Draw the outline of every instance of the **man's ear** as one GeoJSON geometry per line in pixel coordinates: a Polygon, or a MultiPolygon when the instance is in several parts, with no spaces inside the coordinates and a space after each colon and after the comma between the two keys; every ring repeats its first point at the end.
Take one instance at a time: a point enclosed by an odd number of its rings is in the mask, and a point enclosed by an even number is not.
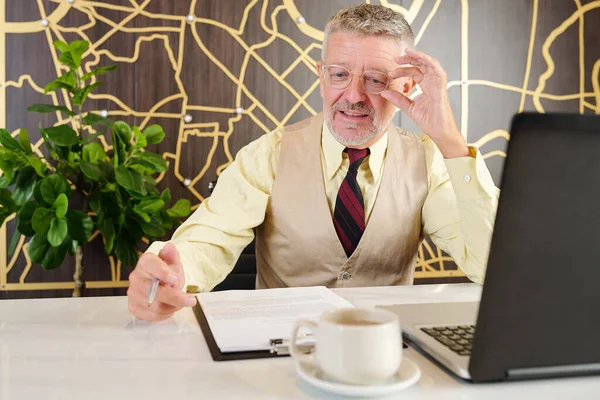
{"type": "Polygon", "coordinates": [[[316,65],[317,73],[319,78],[320,84],[320,94],[323,99],[324,96],[324,80],[323,76],[322,63],[321,61],[317,61],[316,65]]]}

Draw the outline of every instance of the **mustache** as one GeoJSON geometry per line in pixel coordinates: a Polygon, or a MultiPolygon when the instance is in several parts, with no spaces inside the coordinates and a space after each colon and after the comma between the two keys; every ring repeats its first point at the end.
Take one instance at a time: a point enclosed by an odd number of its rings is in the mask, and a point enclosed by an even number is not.
{"type": "Polygon", "coordinates": [[[374,114],[374,108],[367,106],[364,102],[352,103],[346,101],[341,103],[335,103],[333,107],[333,112],[341,111],[341,109],[358,112],[365,114],[372,115],[374,114]]]}

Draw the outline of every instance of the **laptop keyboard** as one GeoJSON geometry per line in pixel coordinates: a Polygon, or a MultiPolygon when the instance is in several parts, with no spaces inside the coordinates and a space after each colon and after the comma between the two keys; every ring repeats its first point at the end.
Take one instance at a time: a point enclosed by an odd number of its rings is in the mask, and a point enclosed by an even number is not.
{"type": "Polygon", "coordinates": [[[474,339],[475,329],[475,325],[463,325],[459,326],[446,326],[427,328],[421,328],[421,330],[434,338],[456,353],[462,356],[470,356],[474,339]]]}

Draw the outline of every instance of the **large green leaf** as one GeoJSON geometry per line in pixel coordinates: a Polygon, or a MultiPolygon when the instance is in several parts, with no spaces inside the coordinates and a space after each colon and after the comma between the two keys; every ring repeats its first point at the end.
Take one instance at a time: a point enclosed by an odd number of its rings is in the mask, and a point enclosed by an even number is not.
{"type": "Polygon", "coordinates": [[[13,200],[11,192],[8,189],[2,188],[0,190],[0,227],[4,223],[5,219],[9,217],[13,213],[17,211],[17,206],[13,200]]]}
{"type": "Polygon", "coordinates": [[[135,126],[131,129],[133,129],[135,140],[135,144],[134,148],[137,150],[141,149],[147,146],[147,141],[146,137],[142,134],[137,126],[135,126]]]}
{"type": "Polygon", "coordinates": [[[47,167],[37,156],[33,155],[27,155],[26,159],[30,166],[33,167],[38,176],[43,177],[45,176],[45,173],[47,169],[47,167]]]}
{"type": "Polygon", "coordinates": [[[32,154],[31,144],[28,133],[27,129],[23,128],[21,128],[19,132],[19,142],[26,154],[32,154]]]}
{"type": "Polygon", "coordinates": [[[143,165],[147,167],[151,167],[158,172],[165,172],[168,168],[166,161],[161,155],[147,151],[136,155],[135,159],[143,165]]]}
{"type": "Polygon", "coordinates": [[[116,250],[115,250],[117,258],[121,261],[123,265],[132,267],[137,264],[138,258],[137,250],[136,246],[129,243],[125,241],[119,240],[116,244],[116,250]]]}
{"type": "Polygon", "coordinates": [[[50,224],[50,228],[47,235],[48,242],[54,247],[60,246],[63,242],[67,235],[68,227],[66,219],[53,218],[50,224]]]}
{"type": "Polygon", "coordinates": [[[67,90],[71,92],[74,90],[74,87],[70,85],[59,80],[56,80],[52,82],[45,86],[44,91],[45,94],[49,93],[56,90],[57,89],[63,89],[67,90]]]}
{"type": "Polygon", "coordinates": [[[1,146],[0,147],[0,169],[3,173],[1,178],[2,180],[0,187],[4,188],[14,183],[14,181],[21,165],[16,154],[9,150],[1,146]]]}
{"type": "Polygon", "coordinates": [[[155,173],[154,169],[143,165],[140,163],[133,163],[128,165],[128,169],[129,168],[136,171],[145,176],[148,176],[155,173]]]}
{"type": "Polygon", "coordinates": [[[6,177],[6,173],[5,173],[0,176],[0,189],[3,189],[8,187],[11,183],[8,178],[12,179],[14,177],[10,176],[6,177]]]}
{"type": "Polygon", "coordinates": [[[95,164],[101,161],[106,161],[107,157],[104,149],[102,145],[96,142],[92,142],[87,144],[83,146],[82,152],[83,160],[95,164]]]}
{"type": "Polygon", "coordinates": [[[143,222],[140,224],[143,231],[146,236],[153,238],[160,237],[166,234],[166,230],[163,227],[163,217],[159,214],[153,214],[149,222],[143,222]]]}
{"type": "Polygon", "coordinates": [[[4,146],[7,149],[13,151],[20,152],[24,151],[17,140],[14,139],[9,132],[5,129],[0,128],[0,145],[4,146]]]}
{"type": "Polygon", "coordinates": [[[77,40],[69,43],[69,51],[72,57],[77,68],[81,67],[81,58],[89,46],[89,42],[85,40],[77,40]]]}
{"type": "Polygon", "coordinates": [[[41,180],[36,183],[33,194],[35,201],[41,206],[48,207],[52,205],[53,201],[49,203],[45,201],[41,193],[41,187],[43,180],[41,180]]]}
{"type": "Polygon", "coordinates": [[[103,179],[103,175],[102,171],[98,165],[86,161],[82,161],[81,160],[80,165],[81,170],[85,176],[91,180],[96,181],[100,181],[103,179]]]}
{"type": "Polygon", "coordinates": [[[129,216],[125,220],[123,224],[123,228],[120,233],[120,237],[122,236],[125,240],[131,244],[137,244],[141,240],[144,235],[143,228],[142,230],[141,223],[136,219],[129,216]]]}
{"type": "Polygon", "coordinates": [[[53,44],[56,49],[62,53],[62,52],[66,52],[69,51],[69,45],[63,41],[57,40],[58,41],[54,41],[53,44]]]}
{"type": "Polygon", "coordinates": [[[46,85],[44,89],[44,93],[46,94],[59,88],[68,90],[69,92],[73,92],[77,84],[77,78],[73,71],[69,71],[63,75],[52,82],[46,85]]]}
{"type": "Polygon", "coordinates": [[[144,185],[149,196],[154,196],[158,197],[160,193],[156,186],[156,184],[154,180],[148,180],[149,176],[144,176],[144,185]]]}
{"type": "Polygon", "coordinates": [[[14,187],[12,196],[14,200],[17,205],[21,205],[29,200],[33,193],[37,178],[36,172],[33,168],[28,166],[22,169],[19,173],[14,187]]]}
{"type": "Polygon", "coordinates": [[[100,162],[97,164],[102,172],[103,176],[105,180],[105,188],[108,187],[114,186],[115,187],[111,190],[116,190],[117,185],[115,184],[117,183],[110,183],[115,181],[115,172],[113,167],[110,163],[106,162],[100,162]]]}
{"type": "Polygon", "coordinates": [[[146,137],[148,144],[157,144],[161,142],[164,138],[165,137],[165,133],[163,129],[160,125],[154,124],[153,124],[144,129],[143,133],[146,137]]]}
{"type": "Polygon", "coordinates": [[[47,177],[43,179],[40,188],[41,195],[44,201],[48,204],[53,204],[56,199],[61,193],[65,193],[69,197],[71,192],[71,188],[67,181],[62,175],[58,174],[54,174],[47,177]]]}
{"type": "Polygon", "coordinates": [[[116,121],[113,128],[117,133],[120,139],[125,143],[129,144],[131,140],[132,135],[132,131],[130,127],[126,122],[122,121],[116,121]]]}
{"type": "Polygon", "coordinates": [[[113,127],[111,130],[111,135],[113,146],[113,152],[112,163],[115,168],[119,165],[124,163],[126,158],[126,145],[125,145],[117,132],[116,128],[113,127]]]}
{"type": "Polygon", "coordinates": [[[43,139],[45,144],[49,151],[51,156],[56,159],[58,156],[55,149],[46,132],[42,127],[40,122],[39,127],[40,133],[43,139]]]}
{"type": "Polygon", "coordinates": [[[31,219],[33,216],[33,214],[38,207],[38,206],[34,199],[24,204],[19,211],[19,221],[17,224],[17,230],[21,233],[26,236],[31,236],[35,235],[35,231],[31,223],[31,219]]]}
{"type": "Polygon", "coordinates": [[[101,124],[110,127],[112,127],[113,123],[110,119],[106,118],[103,117],[97,114],[90,112],[84,117],[84,121],[86,125],[92,125],[101,124]]]}
{"type": "Polygon", "coordinates": [[[66,215],[67,222],[69,235],[75,240],[82,244],[87,242],[93,232],[94,224],[91,218],[86,214],[82,211],[78,210],[69,210],[66,215]]]}
{"type": "Polygon", "coordinates": [[[69,52],[64,52],[59,56],[59,60],[62,64],[67,66],[74,70],[78,69],[80,67],[76,63],[71,53],[69,52]]]}
{"type": "Polygon", "coordinates": [[[55,213],[56,217],[60,219],[64,218],[66,214],[68,209],[68,205],[69,201],[66,195],[67,194],[61,193],[57,198],[55,202],[54,203],[55,213]]]}
{"type": "Polygon", "coordinates": [[[69,116],[75,116],[75,113],[68,108],[64,106],[53,105],[49,104],[34,104],[29,106],[27,110],[31,112],[42,113],[51,113],[59,111],[69,116]]]}
{"type": "Polygon", "coordinates": [[[117,183],[130,192],[135,192],[144,195],[147,193],[143,180],[143,176],[139,172],[129,169],[122,165],[119,165],[116,169],[116,177],[117,183]]]}
{"type": "Polygon", "coordinates": [[[167,210],[168,215],[175,218],[180,217],[187,217],[191,212],[191,206],[189,200],[185,199],[180,199],[175,203],[173,207],[167,210]]]}
{"type": "Polygon", "coordinates": [[[163,201],[165,205],[171,202],[171,196],[170,189],[167,188],[162,192],[160,196],[163,201]]]}
{"type": "Polygon", "coordinates": [[[70,148],[71,147],[65,146],[56,146],[55,148],[57,156],[62,160],[64,161],[71,162],[71,159],[73,155],[73,153],[70,148]]]}
{"type": "Polygon", "coordinates": [[[75,144],[79,143],[79,138],[74,130],[67,124],[63,124],[53,127],[45,128],[45,132],[54,143],[59,146],[71,146],[75,144]]]}
{"type": "MultiPolygon", "coordinates": [[[[13,235],[7,251],[7,255],[10,257],[12,256],[16,248],[18,242],[21,236],[20,232],[18,230],[14,230],[13,235]]],[[[18,218],[17,216],[17,224],[19,223],[18,218]]]]}
{"type": "Polygon", "coordinates": [[[164,208],[165,204],[163,200],[161,199],[147,199],[149,200],[144,200],[139,203],[134,207],[137,207],[142,211],[149,213],[155,213],[159,211],[164,208]]]}
{"type": "Polygon", "coordinates": [[[22,234],[26,236],[32,236],[36,233],[32,225],[32,217],[38,206],[36,202],[32,200],[24,204],[19,211],[18,215],[19,219],[17,226],[17,230],[22,234]]]}
{"type": "Polygon", "coordinates": [[[180,223],[172,217],[171,217],[164,209],[160,211],[160,215],[162,218],[162,227],[165,231],[165,232],[169,230],[173,225],[175,223],[180,223]]]}
{"type": "Polygon", "coordinates": [[[91,72],[84,74],[80,80],[85,81],[93,76],[103,75],[115,69],[116,69],[116,65],[112,65],[110,66],[100,67],[91,71],[91,72]]]}
{"type": "Polygon", "coordinates": [[[42,207],[38,207],[34,212],[31,219],[31,224],[34,231],[38,234],[46,234],[50,228],[50,224],[54,217],[54,213],[49,209],[42,207]]]}
{"type": "Polygon", "coordinates": [[[75,92],[75,93],[73,97],[73,104],[77,106],[81,106],[91,91],[95,88],[101,85],[104,82],[98,81],[83,88],[75,92]]]}
{"type": "Polygon", "coordinates": [[[98,223],[98,230],[102,233],[104,240],[104,247],[107,254],[111,254],[113,250],[116,236],[113,222],[111,218],[107,218],[102,220],[102,221],[98,223]]]}
{"type": "Polygon", "coordinates": [[[116,220],[118,216],[124,214],[122,198],[119,190],[111,192],[106,192],[106,193],[98,191],[93,192],[89,197],[89,203],[90,209],[96,213],[100,219],[105,218],[112,218],[116,220]]]}
{"type": "Polygon", "coordinates": [[[4,188],[0,189],[0,203],[3,207],[14,211],[15,210],[17,209],[16,203],[14,201],[12,197],[12,193],[7,189],[4,188]]]}
{"type": "Polygon", "coordinates": [[[53,247],[48,241],[46,235],[35,234],[29,243],[28,252],[32,261],[41,265],[46,270],[58,268],[62,263],[66,254],[68,246],[53,247]]]}
{"type": "Polygon", "coordinates": [[[144,222],[149,223],[151,220],[150,215],[147,213],[143,211],[141,211],[136,205],[133,210],[144,222]]]}

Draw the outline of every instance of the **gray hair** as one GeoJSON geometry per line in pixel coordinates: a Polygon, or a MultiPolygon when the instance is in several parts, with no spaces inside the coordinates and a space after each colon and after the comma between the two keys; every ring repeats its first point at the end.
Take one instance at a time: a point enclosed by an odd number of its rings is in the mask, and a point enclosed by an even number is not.
{"type": "Polygon", "coordinates": [[[360,36],[378,36],[394,38],[398,41],[399,45],[403,45],[407,47],[414,48],[414,35],[411,27],[402,15],[387,7],[381,5],[361,4],[342,9],[331,17],[325,28],[322,52],[322,59],[325,59],[326,48],[328,37],[335,32],[347,32],[356,34],[360,36]]]}

